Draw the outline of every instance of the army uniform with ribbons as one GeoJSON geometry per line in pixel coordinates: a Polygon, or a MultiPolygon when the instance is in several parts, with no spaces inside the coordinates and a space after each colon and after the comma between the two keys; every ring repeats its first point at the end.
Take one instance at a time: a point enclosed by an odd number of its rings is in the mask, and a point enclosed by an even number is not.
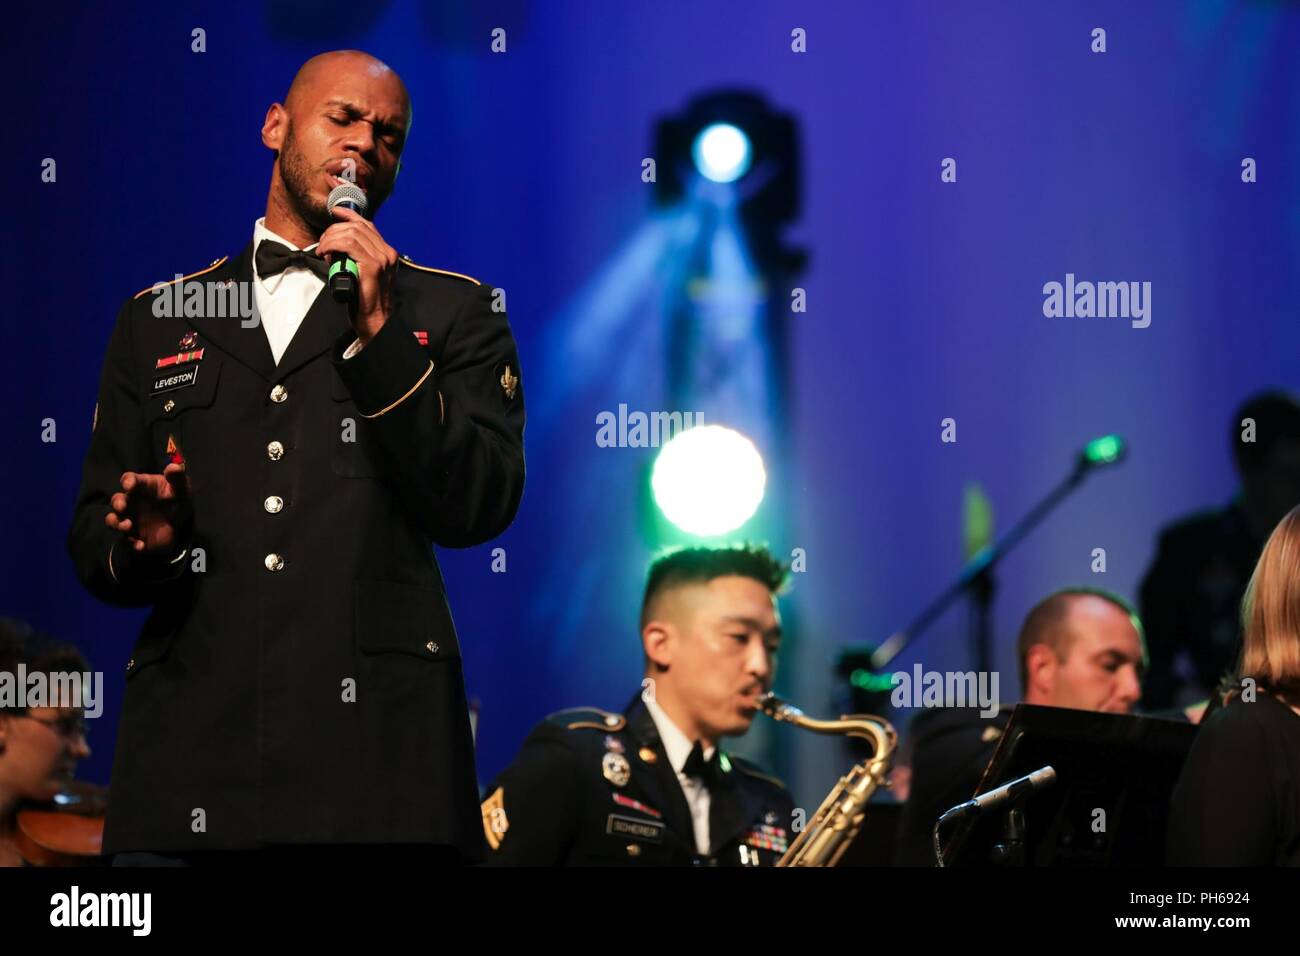
{"type": "Polygon", "coordinates": [[[104,843],[106,851],[199,852],[291,844],[427,844],[451,847],[468,859],[483,853],[475,767],[459,645],[432,545],[463,547],[488,541],[509,527],[522,495],[524,407],[515,343],[492,288],[471,278],[399,261],[390,319],[360,351],[345,308],[322,288],[277,364],[263,326],[238,313],[240,290],[252,302],[253,250],[250,242],[241,255],[175,282],[145,290],[122,305],[110,337],[68,547],[80,580],[94,595],[116,606],[152,608],[129,658],[104,843]],[[192,490],[193,532],[174,554],[140,557],[104,521],[123,472],[160,473],[169,462],[184,462],[192,490]]]}
{"type": "Polygon", "coordinates": [[[638,695],[620,715],[589,707],[553,713],[532,731],[514,762],[489,785],[482,807],[483,831],[489,847],[488,865],[758,866],[775,864],[793,838],[794,804],[784,785],[741,758],[716,750],[716,771],[710,784],[709,853],[697,852],[691,815],[680,783],[669,761],[653,719],[638,695]]]}

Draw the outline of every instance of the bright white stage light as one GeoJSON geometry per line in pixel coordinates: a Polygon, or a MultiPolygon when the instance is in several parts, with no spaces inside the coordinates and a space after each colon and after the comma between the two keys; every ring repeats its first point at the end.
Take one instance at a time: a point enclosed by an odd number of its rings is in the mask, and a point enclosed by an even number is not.
{"type": "Polygon", "coordinates": [[[729,123],[715,123],[702,130],[696,138],[692,150],[694,162],[701,175],[715,182],[722,183],[734,182],[748,171],[751,161],[751,149],[749,139],[741,129],[729,123]]]}
{"type": "Polygon", "coordinates": [[[674,436],[661,450],[654,464],[651,485],[656,503],[667,519],[687,533],[703,537],[726,534],[742,526],[755,512],[763,499],[766,477],[762,457],[749,439],[733,430],[715,424],[686,429],[674,436]]]}

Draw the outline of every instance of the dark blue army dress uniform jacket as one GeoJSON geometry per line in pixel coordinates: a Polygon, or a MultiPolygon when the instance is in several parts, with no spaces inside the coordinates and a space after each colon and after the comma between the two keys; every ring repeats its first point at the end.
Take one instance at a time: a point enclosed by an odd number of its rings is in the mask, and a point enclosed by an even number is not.
{"type": "Polygon", "coordinates": [[[490,784],[482,808],[483,833],[490,849],[487,864],[496,866],[774,866],[794,839],[795,807],[783,782],[762,773],[752,763],[719,750],[717,778],[710,790],[709,828],[711,845],[707,854],[697,852],[690,810],[653,719],[639,695],[631,700],[624,714],[613,714],[591,707],[553,713],[532,731],[514,762],[490,784]]]}
{"type": "Polygon", "coordinates": [[[431,545],[466,547],[487,541],[509,527],[524,485],[524,410],[516,350],[504,311],[494,311],[493,289],[472,279],[399,261],[391,318],[364,348],[346,360],[342,355],[355,338],[345,311],[323,288],[277,365],[263,328],[220,303],[220,292],[185,303],[193,289],[227,289],[254,303],[251,242],[240,256],[124,303],[109,341],[90,443],[68,544],[80,580],[94,595],[116,606],[153,607],[131,654],[111,782],[105,852],[251,849],[268,844],[425,843],[455,847],[468,859],[482,855],[482,835],[472,741],[458,640],[431,545]],[[193,529],[183,556],[136,557],[103,522],[124,471],[157,473],[183,459],[192,488],[193,529]]]}

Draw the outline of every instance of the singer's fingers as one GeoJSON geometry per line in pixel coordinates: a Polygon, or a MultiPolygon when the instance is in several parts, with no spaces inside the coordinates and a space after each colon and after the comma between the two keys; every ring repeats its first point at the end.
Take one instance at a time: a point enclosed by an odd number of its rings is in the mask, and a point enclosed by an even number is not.
{"type": "Polygon", "coordinates": [[[372,221],[361,217],[353,223],[366,235],[373,239],[377,249],[381,253],[380,258],[389,265],[395,265],[398,256],[396,250],[386,242],[372,221]]]}
{"type": "Polygon", "coordinates": [[[341,223],[330,227],[322,234],[317,250],[322,255],[335,252],[342,252],[359,262],[365,262],[381,267],[389,262],[382,249],[378,248],[375,238],[350,223],[346,224],[341,223]]]}
{"type": "Polygon", "coordinates": [[[185,466],[177,463],[171,463],[164,468],[163,476],[167,481],[175,497],[182,498],[188,495],[189,487],[185,466]]]}
{"type": "Polygon", "coordinates": [[[110,497],[110,505],[114,511],[123,514],[127,511],[128,497],[125,493],[117,492],[110,497]]]}
{"type": "Polygon", "coordinates": [[[382,241],[382,237],[379,233],[377,228],[372,221],[356,213],[355,211],[342,206],[336,206],[333,211],[340,214],[344,220],[354,223],[368,233],[378,238],[382,241]]]}
{"type": "Polygon", "coordinates": [[[338,206],[335,210],[349,213],[346,221],[336,223],[327,228],[321,237],[322,242],[331,231],[347,233],[355,231],[374,240],[376,248],[386,252],[391,252],[394,259],[396,258],[396,251],[387,244],[373,222],[356,214],[350,210],[342,210],[338,206]]]}
{"type": "Polygon", "coordinates": [[[116,493],[112,500],[116,509],[122,512],[138,504],[139,500],[156,500],[168,496],[167,491],[168,481],[160,474],[126,473],[121,481],[125,492],[116,493]],[[119,499],[123,506],[117,507],[119,499]]]}
{"type": "Polygon", "coordinates": [[[131,498],[140,495],[145,495],[156,497],[158,493],[161,476],[154,474],[127,472],[122,476],[121,485],[126,498],[129,505],[131,498]]]}
{"type": "MultiPolygon", "coordinates": [[[[327,228],[322,234],[318,246],[318,251],[329,250],[340,246],[341,241],[366,242],[371,246],[377,233],[367,232],[360,223],[352,221],[335,223],[327,228]]],[[[342,251],[350,251],[344,246],[342,251]]]]}

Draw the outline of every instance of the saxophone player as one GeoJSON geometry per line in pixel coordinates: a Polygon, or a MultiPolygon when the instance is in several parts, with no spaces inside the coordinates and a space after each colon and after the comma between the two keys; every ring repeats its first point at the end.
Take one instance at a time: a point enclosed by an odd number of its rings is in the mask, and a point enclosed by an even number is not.
{"type": "Polygon", "coordinates": [[[490,865],[769,865],[781,858],[791,837],[794,804],[784,785],[749,762],[722,750],[722,739],[747,732],[771,683],[782,631],[776,600],[788,571],[765,547],[685,548],[657,558],[648,572],[640,620],[645,679],[620,714],[582,707],[551,714],[531,732],[514,762],[488,786],[482,812],[490,865]]]}

